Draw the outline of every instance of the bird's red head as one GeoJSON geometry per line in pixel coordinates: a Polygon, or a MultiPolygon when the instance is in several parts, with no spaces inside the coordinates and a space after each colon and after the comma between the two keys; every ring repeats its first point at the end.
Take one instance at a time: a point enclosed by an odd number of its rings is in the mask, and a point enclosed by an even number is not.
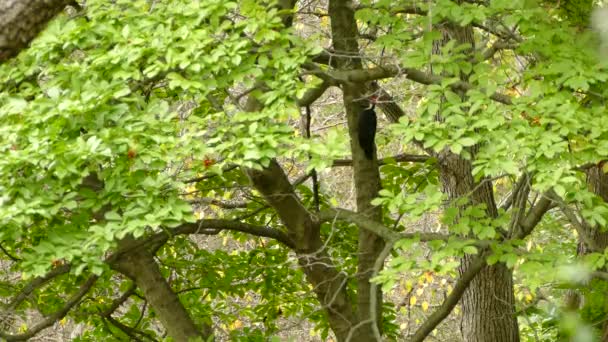
{"type": "Polygon", "coordinates": [[[369,99],[370,103],[375,104],[376,104],[378,100],[378,96],[374,95],[370,96],[369,99]]]}

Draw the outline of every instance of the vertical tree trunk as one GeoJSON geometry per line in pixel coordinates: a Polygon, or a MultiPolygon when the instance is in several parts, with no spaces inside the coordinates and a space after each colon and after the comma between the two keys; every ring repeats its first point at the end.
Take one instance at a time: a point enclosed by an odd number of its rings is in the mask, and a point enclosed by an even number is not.
{"type": "MultiPolygon", "coordinates": [[[[358,116],[368,102],[364,99],[366,86],[362,84],[350,83],[343,86],[343,100],[347,117],[353,162],[354,181],[356,192],[357,211],[362,214],[376,221],[381,221],[382,217],[381,208],[372,206],[370,201],[377,196],[381,186],[376,152],[372,161],[367,159],[358,143],[358,116]]],[[[374,264],[384,245],[384,241],[374,234],[363,229],[359,229],[357,285],[357,302],[359,322],[360,326],[354,334],[362,341],[376,341],[373,322],[380,331],[382,323],[382,293],[379,287],[373,295],[371,292],[370,279],[372,275],[374,264]],[[373,315],[370,311],[372,299],[376,304],[373,315]]],[[[352,1],[344,0],[330,0],[328,11],[331,21],[332,40],[338,68],[345,70],[362,69],[362,64],[359,54],[358,37],[358,30],[354,15],[354,5],[352,1]]]]}
{"type": "MultiPolygon", "coordinates": [[[[512,272],[502,263],[486,267],[475,277],[464,293],[461,300],[462,309],[461,334],[465,341],[472,342],[519,342],[519,335],[517,319],[515,315],[515,304],[512,272]]],[[[486,179],[477,185],[473,179],[471,162],[445,149],[438,156],[439,167],[443,190],[451,201],[464,197],[469,197],[472,205],[485,204],[487,217],[494,218],[498,215],[493,193],[492,182],[486,179]]],[[[473,31],[471,26],[462,27],[446,23],[442,28],[443,42],[437,42],[434,49],[435,53],[439,53],[439,47],[450,40],[455,40],[461,44],[467,43],[474,47],[474,38],[473,31]]],[[[459,271],[461,275],[469,268],[472,258],[464,256],[461,260],[459,271]]],[[[466,81],[467,75],[462,74],[461,78],[466,81]]],[[[470,154],[475,155],[475,148],[473,147],[470,154]]],[[[437,120],[442,120],[439,112],[437,120]]]]}
{"type": "MultiPolygon", "coordinates": [[[[608,202],[608,175],[604,173],[603,168],[599,166],[595,166],[587,171],[587,182],[589,190],[601,197],[606,202],[608,202]]],[[[608,231],[605,230],[605,227],[594,227],[590,232],[590,237],[594,242],[596,247],[603,251],[608,247],[608,231]]],[[[608,320],[605,320],[602,326],[602,341],[608,341],[608,320]]],[[[589,253],[587,246],[581,241],[579,244],[578,252],[582,255],[589,253]]],[[[580,298],[579,303],[580,305],[580,298]]]]}
{"type": "MultiPolygon", "coordinates": [[[[517,320],[515,316],[512,272],[504,264],[498,263],[494,265],[485,267],[473,280],[463,295],[461,300],[462,310],[461,333],[464,340],[468,342],[510,342],[519,341],[519,336],[517,320]]],[[[487,215],[494,218],[497,214],[497,209],[494,201],[491,182],[486,181],[481,184],[476,184],[472,176],[472,170],[470,162],[448,151],[444,151],[439,155],[440,175],[444,191],[451,201],[465,196],[469,196],[473,205],[485,203],[487,215]]],[[[464,257],[458,270],[461,275],[468,269],[472,258],[464,257]]]]}

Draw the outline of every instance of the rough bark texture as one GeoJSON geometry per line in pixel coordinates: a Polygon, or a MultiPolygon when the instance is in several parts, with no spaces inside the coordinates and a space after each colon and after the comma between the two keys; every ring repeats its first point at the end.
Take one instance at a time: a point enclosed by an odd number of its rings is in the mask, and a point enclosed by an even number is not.
{"type": "MultiPolygon", "coordinates": [[[[358,143],[358,116],[368,103],[364,100],[366,84],[346,83],[343,87],[343,100],[346,111],[353,159],[353,169],[356,192],[357,211],[362,214],[376,221],[381,221],[382,215],[381,208],[372,206],[370,201],[376,197],[381,186],[376,153],[374,147],[374,155],[372,160],[366,159],[363,151],[358,143]]],[[[359,229],[357,296],[358,316],[361,324],[355,334],[367,341],[374,341],[375,337],[372,323],[375,322],[377,327],[381,327],[382,294],[379,288],[372,294],[369,280],[372,275],[375,261],[383,249],[384,241],[376,235],[363,229],[359,229]],[[373,315],[370,311],[370,305],[374,295],[377,309],[373,315]]],[[[353,70],[362,68],[358,44],[358,30],[354,16],[354,10],[352,1],[338,0],[330,0],[328,12],[330,16],[333,46],[336,53],[336,65],[341,70],[353,70]]]]}
{"type": "MultiPolygon", "coordinates": [[[[589,188],[589,190],[601,197],[604,201],[608,202],[608,175],[604,173],[602,169],[596,166],[587,171],[587,181],[589,188]]],[[[603,250],[608,246],[608,231],[601,231],[599,227],[595,227],[590,234],[591,239],[595,242],[597,247],[603,250]]],[[[588,252],[585,245],[581,245],[581,254],[585,254],[588,252]]]]}
{"type": "MultiPolygon", "coordinates": [[[[584,227],[588,227],[583,232],[587,237],[579,236],[579,240],[577,248],[577,255],[580,256],[593,252],[600,252],[604,250],[608,247],[608,231],[602,231],[602,227],[591,227],[585,223],[584,227]],[[590,248],[585,241],[591,242],[594,245],[590,248]]],[[[587,185],[589,190],[595,194],[601,197],[604,201],[608,201],[608,176],[603,172],[602,167],[594,166],[586,171],[587,177],[587,185]]],[[[570,311],[576,311],[580,309],[582,305],[585,305],[585,300],[579,291],[575,289],[571,289],[566,292],[563,305],[565,310],[570,311]]],[[[602,326],[602,341],[608,341],[608,320],[602,326]]]]}
{"type": "MultiPolygon", "coordinates": [[[[346,290],[347,278],[346,274],[338,270],[325,250],[320,235],[320,221],[304,207],[284,172],[276,160],[272,160],[269,165],[261,170],[251,169],[244,170],[253,185],[262,195],[271,207],[276,211],[287,230],[288,237],[292,241],[299,263],[309,282],[313,285],[313,289],[319,301],[327,313],[330,326],[339,341],[346,341],[352,328],[358,321],[352,308],[351,301],[346,290]]],[[[261,109],[261,104],[253,95],[247,98],[246,111],[256,111],[261,109]]],[[[292,9],[295,5],[295,0],[281,0],[278,4],[279,9],[284,10],[292,9]]],[[[292,24],[293,16],[288,14],[283,16],[283,23],[287,28],[292,24]]],[[[349,341],[366,341],[355,336],[349,341]]]]}
{"type": "MultiPolygon", "coordinates": [[[[503,264],[498,263],[494,265],[485,267],[472,281],[464,293],[461,300],[462,310],[461,333],[465,341],[476,342],[506,342],[519,341],[518,324],[515,316],[512,272],[503,264]]],[[[440,166],[440,176],[444,190],[451,200],[466,196],[470,196],[472,204],[486,203],[488,217],[496,217],[497,209],[494,201],[491,182],[476,184],[472,176],[470,162],[449,152],[444,152],[439,156],[440,166]]],[[[474,256],[467,256],[461,260],[459,271],[461,277],[471,265],[474,256]]]]}
{"type": "Polygon", "coordinates": [[[60,0],[0,0],[0,63],[1,63],[16,55],[30,43],[44,28],[47,22],[57,14],[68,4],[74,1],[60,0]]]}
{"type": "MultiPolygon", "coordinates": [[[[602,167],[597,166],[587,170],[587,183],[590,190],[591,191],[601,197],[604,201],[608,202],[608,175],[603,172],[602,167]]],[[[608,247],[608,231],[606,231],[605,227],[594,227],[589,234],[590,239],[594,241],[596,247],[603,251],[608,247]]],[[[608,321],[604,321],[602,328],[602,341],[608,341],[608,321]]],[[[589,252],[584,243],[579,242],[579,254],[586,254],[589,252]]]]}
{"type": "MultiPolygon", "coordinates": [[[[323,243],[320,237],[320,222],[308,212],[295,193],[291,184],[277,162],[273,160],[270,165],[262,170],[249,169],[245,170],[252,183],[265,199],[276,211],[288,230],[289,237],[293,240],[298,261],[309,281],[313,286],[318,299],[327,312],[331,328],[339,341],[345,341],[352,326],[357,322],[351,306],[351,301],[347,295],[346,288],[347,277],[335,267],[324,249],[323,243]]],[[[352,341],[363,341],[356,338],[352,341]]]]}
{"type": "MultiPolygon", "coordinates": [[[[515,315],[515,304],[512,272],[504,264],[498,263],[486,267],[471,281],[470,285],[465,291],[461,300],[462,310],[461,333],[464,340],[472,342],[514,342],[519,341],[519,335],[517,319],[515,315]]],[[[437,156],[443,190],[451,201],[465,196],[470,199],[472,205],[485,204],[488,217],[494,218],[498,215],[493,193],[492,182],[486,179],[482,180],[480,184],[476,184],[472,175],[472,163],[446,149],[437,156]]],[[[438,44],[445,43],[450,40],[455,40],[461,44],[466,43],[474,46],[473,32],[471,27],[460,27],[446,23],[442,30],[444,40],[438,44]]],[[[465,256],[461,261],[459,272],[461,277],[471,265],[474,256],[465,256]]],[[[466,80],[466,75],[461,75],[461,79],[466,80]]],[[[442,120],[439,112],[438,120],[442,120]]],[[[470,152],[474,155],[474,147],[470,152]]],[[[435,52],[440,52],[436,47],[435,52]]]]}
{"type": "Polygon", "coordinates": [[[176,342],[186,342],[190,339],[203,338],[206,340],[212,335],[209,326],[204,326],[202,333],[196,326],[180,301],[177,295],[171,288],[161,273],[159,268],[151,253],[144,249],[140,248],[131,249],[130,246],[134,244],[134,241],[123,241],[121,244],[121,249],[127,250],[118,261],[112,264],[113,268],[133,279],[136,284],[143,292],[145,298],[147,299],[169,336],[173,338],[176,342]]]}

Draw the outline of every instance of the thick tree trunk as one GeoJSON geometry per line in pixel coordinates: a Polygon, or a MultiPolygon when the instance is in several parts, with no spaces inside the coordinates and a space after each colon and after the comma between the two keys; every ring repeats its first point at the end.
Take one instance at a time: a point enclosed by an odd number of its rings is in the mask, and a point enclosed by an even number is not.
{"type": "Polygon", "coordinates": [[[207,326],[203,327],[202,332],[198,329],[179,299],[177,295],[170,287],[166,280],[162,275],[158,266],[151,253],[143,249],[131,249],[132,241],[128,242],[123,242],[121,248],[128,251],[118,260],[112,264],[113,268],[133,279],[139,289],[140,288],[169,335],[177,342],[187,342],[191,339],[202,338],[206,341],[211,337],[211,329],[207,326]]]}
{"type": "MultiPolygon", "coordinates": [[[[320,303],[326,310],[331,328],[339,341],[345,341],[352,327],[356,322],[346,290],[347,279],[345,274],[337,269],[327,254],[320,236],[320,223],[305,208],[295,193],[292,186],[280,166],[273,160],[270,165],[262,170],[247,169],[246,173],[256,188],[276,211],[287,228],[289,236],[295,245],[295,250],[299,263],[312,286],[320,303]]],[[[357,338],[352,341],[359,341],[357,338]]]]}
{"type": "Polygon", "coordinates": [[[50,20],[68,4],[75,1],[61,0],[0,0],[0,63],[16,55],[30,43],[46,25],[46,23],[50,20]]]}
{"type": "MultiPolygon", "coordinates": [[[[604,172],[602,167],[597,166],[587,170],[587,183],[590,190],[591,191],[599,196],[606,202],[608,202],[608,175],[604,172]]],[[[602,251],[608,247],[608,231],[605,230],[605,227],[594,227],[590,233],[591,240],[594,241],[595,246],[602,251]]],[[[605,320],[602,326],[602,341],[608,341],[608,320],[605,320]]],[[[586,245],[579,241],[579,254],[585,254],[589,252],[586,245]]]]}
{"type": "MultiPolygon", "coordinates": [[[[498,263],[494,265],[485,267],[472,281],[464,293],[461,300],[462,310],[461,333],[464,340],[472,342],[508,342],[519,341],[518,324],[515,316],[512,272],[503,264],[498,263]]],[[[447,193],[450,200],[469,196],[473,205],[485,203],[487,215],[491,217],[496,217],[497,209],[494,201],[491,182],[486,181],[481,184],[476,184],[472,176],[470,162],[445,150],[438,158],[440,167],[440,176],[445,193],[447,193]]],[[[468,268],[472,259],[471,257],[464,257],[458,271],[462,275],[468,268]]]]}
{"type": "MultiPolygon", "coordinates": [[[[345,107],[350,137],[357,207],[358,212],[372,219],[380,222],[382,218],[381,208],[372,206],[370,201],[377,196],[381,186],[376,154],[374,150],[373,160],[367,160],[358,142],[358,116],[368,102],[364,99],[366,86],[362,84],[343,84],[343,101],[345,107]]],[[[379,288],[372,294],[370,280],[375,262],[384,246],[384,241],[376,235],[363,229],[359,229],[357,288],[357,303],[360,325],[355,334],[363,341],[375,341],[374,324],[381,332],[382,318],[382,293],[379,288]],[[371,301],[375,301],[375,313],[371,312],[371,301]]],[[[362,69],[362,64],[359,54],[358,39],[358,30],[354,15],[354,5],[352,1],[342,0],[330,0],[328,11],[331,20],[332,40],[334,49],[337,54],[336,59],[336,64],[339,69],[345,70],[362,69]]]]}
{"type": "MultiPolygon", "coordinates": [[[[512,272],[504,264],[498,263],[486,267],[475,277],[464,293],[461,300],[462,309],[461,334],[465,341],[476,342],[519,342],[519,335],[517,319],[515,315],[515,304],[512,272]]],[[[497,209],[494,199],[493,190],[491,181],[484,179],[477,185],[473,179],[471,162],[445,149],[438,156],[440,175],[444,192],[448,195],[449,201],[464,197],[470,198],[471,205],[485,204],[487,216],[493,218],[497,217],[497,209]]],[[[439,53],[439,46],[451,40],[455,40],[461,44],[467,43],[474,47],[474,37],[472,27],[461,27],[450,24],[445,24],[443,30],[443,41],[436,44],[434,53],[439,53]]],[[[469,268],[472,258],[463,257],[459,270],[460,276],[469,268]]],[[[470,153],[474,156],[476,148],[472,148],[470,153]]],[[[463,74],[461,78],[466,81],[467,76],[463,74]]],[[[442,120],[440,112],[437,120],[442,120]]]]}
{"type": "MultiPolygon", "coordinates": [[[[608,175],[603,172],[602,167],[595,166],[587,170],[587,185],[589,190],[595,194],[601,197],[604,201],[608,202],[608,175]]],[[[586,232],[588,237],[593,243],[593,247],[598,249],[600,252],[604,250],[608,247],[608,231],[602,231],[604,227],[593,227],[586,232]]],[[[568,311],[575,311],[580,309],[581,305],[585,305],[585,300],[579,291],[574,289],[568,291],[564,297],[564,309],[568,311]]],[[[580,237],[577,248],[577,255],[581,256],[595,251],[588,246],[583,242],[584,238],[580,237]]],[[[608,319],[602,326],[602,341],[608,341],[608,319]]]]}

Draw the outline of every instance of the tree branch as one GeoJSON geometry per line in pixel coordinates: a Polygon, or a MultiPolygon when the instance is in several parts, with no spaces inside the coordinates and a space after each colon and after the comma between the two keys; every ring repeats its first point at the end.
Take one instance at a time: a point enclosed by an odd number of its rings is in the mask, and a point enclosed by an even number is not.
{"type": "Polygon", "coordinates": [[[28,296],[38,288],[42,286],[54,278],[61,275],[65,274],[69,272],[71,268],[71,264],[63,264],[53,269],[48,272],[44,276],[35,278],[26,285],[23,288],[19,294],[13,298],[13,300],[9,302],[5,309],[8,311],[11,311],[18,307],[28,296]]]}
{"type": "Polygon", "coordinates": [[[7,341],[24,341],[33,337],[41,331],[53,325],[57,321],[65,317],[72,308],[79,303],[81,299],[85,296],[92,287],[98,278],[95,274],[89,277],[85,283],[81,286],[79,291],[69,299],[61,309],[51,314],[46,316],[46,318],[23,333],[13,335],[0,332],[0,336],[7,341]]]}
{"type": "MultiPolygon", "coordinates": [[[[393,156],[384,158],[378,161],[378,165],[383,165],[391,163],[392,161],[399,162],[407,162],[422,163],[428,161],[431,157],[423,155],[405,154],[400,154],[393,156]]],[[[348,166],[352,166],[353,161],[350,159],[337,159],[333,161],[332,167],[348,166]]]]}
{"type": "Polygon", "coordinates": [[[214,205],[221,208],[228,209],[247,208],[248,203],[247,202],[243,202],[225,201],[212,198],[196,198],[196,199],[189,201],[189,203],[194,204],[207,204],[214,205]]]}
{"type": "Polygon", "coordinates": [[[459,301],[471,282],[475,277],[484,267],[486,264],[485,257],[482,253],[474,259],[469,266],[456,283],[452,291],[439,308],[431,314],[417,330],[412,337],[410,341],[415,342],[421,342],[446,318],[459,301]]]}
{"type": "MultiPolygon", "coordinates": [[[[402,68],[397,65],[384,65],[380,67],[365,69],[327,71],[322,70],[311,63],[304,63],[304,68],[308,69],[309,73],[325,80],[332,80],[341,84],[350,83],[361,83],[404,75],[406,78],[418,83],[429,85],[433,84],[440,85],[443,79],[442,77],[426,73],[422,71],[412,68],[402,68]]],[[[508,105],[512,105],[512,97],[498,92],[494,92],[488,97],[495,101],[508,105]]],[[[470,83],[462,81],[458,81],[450,85],[450,88],[456,91],[465,92],[475,88],[470,83]]],[[[484,93],[484,88],[479,90],[484,93]]]]}
{"type": "Polygon", "coordinates": [[[170,238],[177,235],[182,235],[204,233],[209,230],[226,230],[237,231],[257,236],[271,238],[276,240],[291,248],[294,248],[295,244],[284,232],[268,227],[249,224],[231,220],[211,219],[202,219],[193,223],[185,223],[173,229],[168,229],[163,232],[158,233],[148,239],[149,240],[153,240],[166,239],[168,234],[170,238]]]}
{"type": "Polygon", "coordinates": [[[316,87],[310,89],[299,99],[297,101],[298,106],[303,107],[309,106],[325,93],[325,92],[331,85],[335,85],[332,81],[324,80],[321,84],[316,87]]]}

